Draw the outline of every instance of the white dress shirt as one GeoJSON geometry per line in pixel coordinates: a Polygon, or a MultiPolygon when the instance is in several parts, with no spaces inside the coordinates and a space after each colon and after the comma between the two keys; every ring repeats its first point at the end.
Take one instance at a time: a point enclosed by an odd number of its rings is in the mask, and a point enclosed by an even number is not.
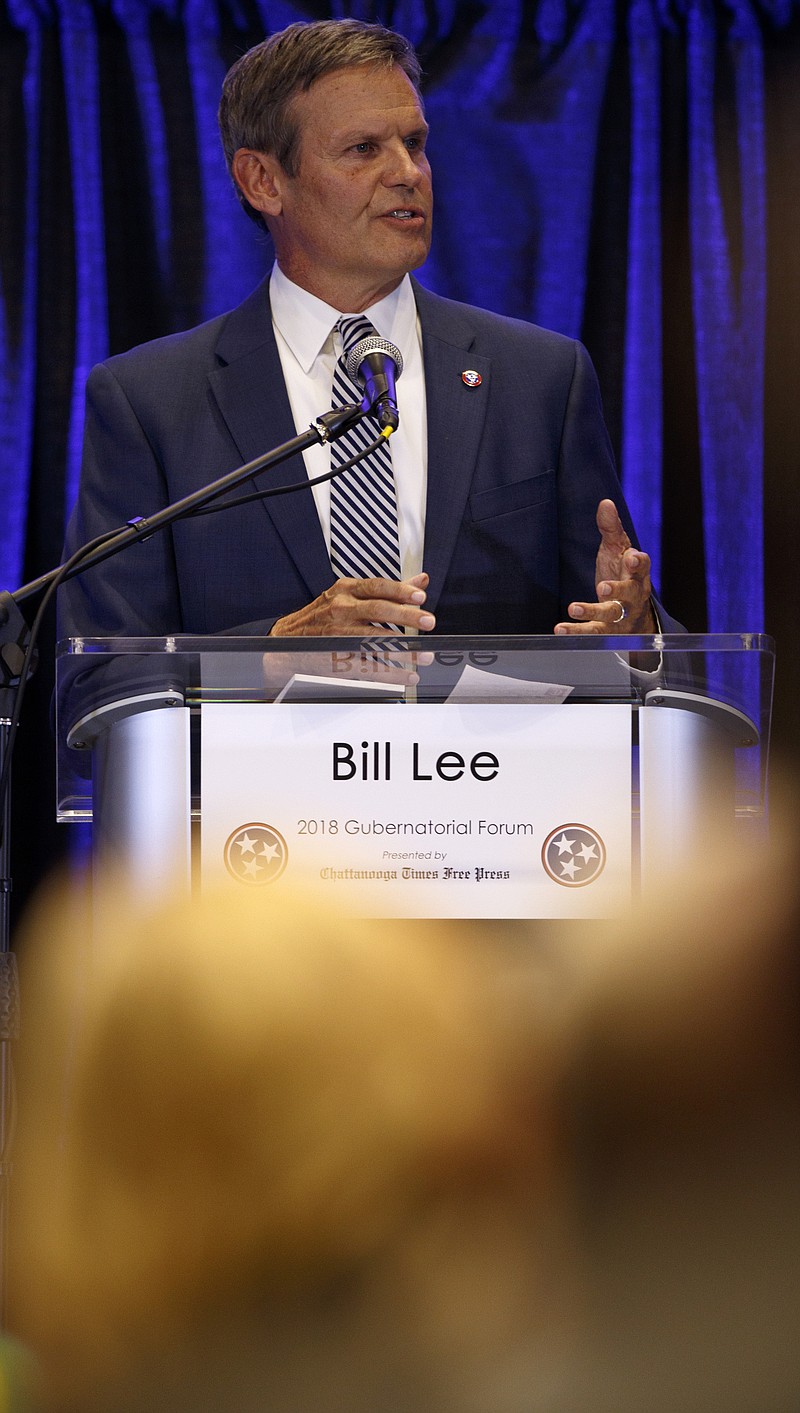
{"type": "MultiPolygon", "coordinates": [[[[427,469],[427,420],[421,332],[409,276],[392,293],[363,312],[381,336],[396,345],[403,355],[404,367],[396,386],[400,423],[390,442],[397,500],[399,541],[403,578],[408,579],[422,570],[427,469]]],[[[341,337],[334,328],[340,316],[354,311],[335,309],[289,280],[275,263],[270,280],[270,299],[276,340],[296,430],[301,433],[330,407],[334,362],[342,353],[341,337]]],[[[330,482],[311,488],[328,550],[330,546],[330,482]]],[[[307,474],[312,479],[330,470],[330,448],[320,444],[303,453],[307,474]]]]}

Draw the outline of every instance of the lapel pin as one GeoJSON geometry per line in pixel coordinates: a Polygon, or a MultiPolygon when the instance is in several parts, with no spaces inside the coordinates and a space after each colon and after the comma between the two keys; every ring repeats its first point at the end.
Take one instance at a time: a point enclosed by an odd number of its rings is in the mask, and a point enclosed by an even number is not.
{"type": "Polygon", "coordinates": [[[476,388],[480,386],[482,382],[482,377],[480,373],[475,370],[467,369],[461,373],[462,382],[468,387],[472,388],[476,388]]]}

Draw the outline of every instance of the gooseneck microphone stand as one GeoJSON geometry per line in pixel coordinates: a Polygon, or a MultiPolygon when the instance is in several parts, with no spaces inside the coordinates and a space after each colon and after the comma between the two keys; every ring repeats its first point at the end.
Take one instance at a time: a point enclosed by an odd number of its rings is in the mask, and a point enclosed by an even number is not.
{"type": "Polygon", "coordinates": [[[312,446],[336,441],[372,411],[374,400],[368,397],[360,404],[352,404],[323,414],[306,431],[147,518],[137,517],[83,546],[68,561],[11,593],[0,591],[0,1329],[6,1325],[8,1251],[11,1117],[13,1106],[13,1079],[10,1044],[19,1034],[19,995],[16,959],[10,948],[10,783],[13,749],[27,682],[34,668],[38,631],[48,604],[61,583],[182,519],[229,508],[254,500],[301,490],[340,476],[369,454],[394,430],[385,427],[376,440],[336,470],[286,486],[272,487],[214,505],[217,500],[260,472],[271,469],[312,446]],[[43,596],[30,630],[18,605],[41,592],[43,596]]]}

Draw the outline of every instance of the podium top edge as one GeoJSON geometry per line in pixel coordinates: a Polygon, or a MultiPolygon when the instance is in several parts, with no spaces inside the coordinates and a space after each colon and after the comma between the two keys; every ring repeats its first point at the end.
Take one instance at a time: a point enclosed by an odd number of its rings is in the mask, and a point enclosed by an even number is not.
{"type": "Polygon", "coordinates": [[[155,637],[72,637],[60,640],[56,647],[56,657],[61,658],[90,654],[163,654],[305,652],[399,651],[452,652],[573,652],[712,653],[753,652],[774,655],[776,643],[770,635],[758,633],[695,634],[647,635],[490,635],[427,635],[299,638],[220,635],[197,636],[180,634],[155,637]]]}

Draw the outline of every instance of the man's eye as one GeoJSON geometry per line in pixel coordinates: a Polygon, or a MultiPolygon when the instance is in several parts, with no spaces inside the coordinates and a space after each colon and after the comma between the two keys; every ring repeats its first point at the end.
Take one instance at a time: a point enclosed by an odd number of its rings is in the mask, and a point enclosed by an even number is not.
{"type": "Polygon", "coordinates": [[[366,153],[370,151],[372,147],[371,141],[363,141],[355,144],[353,150],[360,153],[366,153]]]}

